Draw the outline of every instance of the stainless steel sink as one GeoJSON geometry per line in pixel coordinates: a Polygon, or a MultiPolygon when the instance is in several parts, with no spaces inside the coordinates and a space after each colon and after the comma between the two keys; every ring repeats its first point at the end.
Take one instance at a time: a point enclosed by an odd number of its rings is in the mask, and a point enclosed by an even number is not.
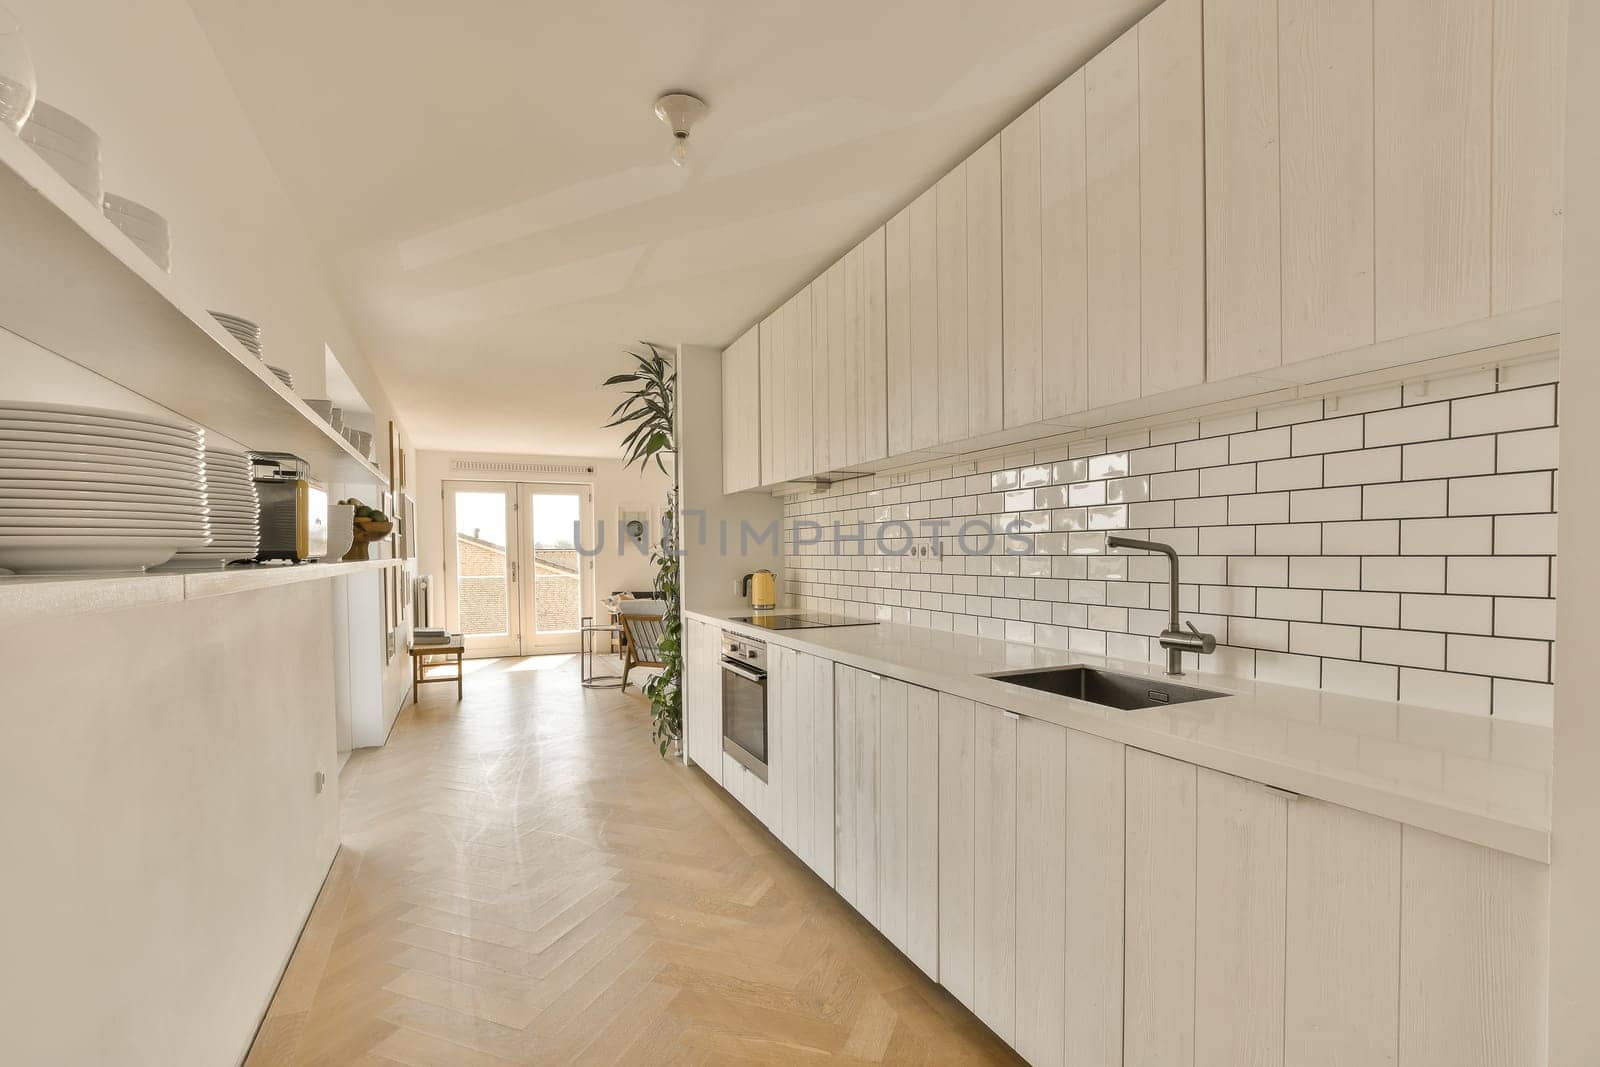
{"type": "Polygon", "coordinates": [[[1123,710],[1133,710],[1217,698],[1226,694],[1173,683],[1153,678],[1117,673],[1084,666],[1069,666],[1002,673],[986,676],[1004,682],[1123,710]]]}

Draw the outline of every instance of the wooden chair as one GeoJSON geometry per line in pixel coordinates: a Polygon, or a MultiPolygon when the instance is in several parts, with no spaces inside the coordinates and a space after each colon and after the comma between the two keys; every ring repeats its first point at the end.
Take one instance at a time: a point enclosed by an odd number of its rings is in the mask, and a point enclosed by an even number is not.
{"type": "Polygon", "coordinates": [[[619,621],[625,634],[624,660],[621,687],[625,692],[630,671],[636,667],[650,667],[659,668],[665,666],[660,644],[664,631],[663,620],[666,608],[665,602],[660,600],[626,600],[618,604],[619,621]]]}

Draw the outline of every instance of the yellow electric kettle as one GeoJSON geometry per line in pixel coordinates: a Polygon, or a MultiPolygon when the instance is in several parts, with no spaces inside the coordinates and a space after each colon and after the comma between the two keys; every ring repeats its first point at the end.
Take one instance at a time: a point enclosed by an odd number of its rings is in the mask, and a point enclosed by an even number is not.
{"type": "Polygon", "coordinates": [[[746,574],[742,577],[742,595],[747,596],[754,611],[768,611],[776,608],[776,576],[771,570],[760,569],[746,574]]]}

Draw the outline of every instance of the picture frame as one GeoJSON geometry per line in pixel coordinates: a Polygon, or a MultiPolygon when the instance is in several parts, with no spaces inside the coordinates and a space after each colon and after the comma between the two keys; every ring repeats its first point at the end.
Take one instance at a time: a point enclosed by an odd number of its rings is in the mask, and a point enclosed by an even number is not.
{"type": "Polygon", "coordinates": [[[635,549],[647,556],[651,550],[653,533],[652,510],[648,505],[631,504],[618,506],[616,533],[619,555],[635,549]]]}
{"type": "Polygon", "coordinates": [[[405,529],[407,533],[406,550],[403,554],[405,558],[414,560],[418,558],[419,550],[419,542],[418,529],[416,525],[416,502],[414,497],[407,495],[404,499],[402,509],[405,521],[405,529]]]}

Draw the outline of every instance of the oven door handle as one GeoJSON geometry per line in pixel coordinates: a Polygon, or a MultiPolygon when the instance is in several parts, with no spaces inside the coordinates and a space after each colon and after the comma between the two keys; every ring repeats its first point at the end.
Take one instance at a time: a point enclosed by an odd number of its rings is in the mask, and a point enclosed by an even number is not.
{"type": "Polygon", "coordinates": [[[723,659],[721,663],[722,669],[739,676],[749,681],[764,685],[768,676],[763,672],[758,672],[733,661],[723,659]]]}

